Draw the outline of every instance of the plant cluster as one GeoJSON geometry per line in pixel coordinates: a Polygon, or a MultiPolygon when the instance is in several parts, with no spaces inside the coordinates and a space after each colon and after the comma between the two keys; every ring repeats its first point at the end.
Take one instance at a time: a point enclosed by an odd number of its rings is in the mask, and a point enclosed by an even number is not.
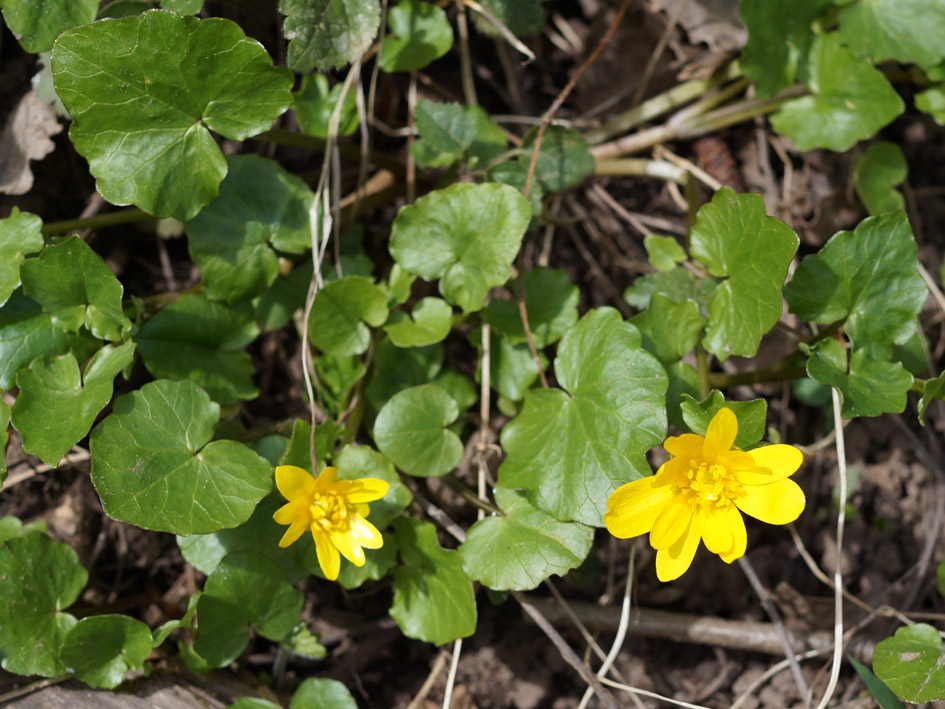
{"type": "MultiPolygon", "coordinates": [[[[182,555],[206,580],[177,618],[154,629],[128,614],[70,614],[89,576],[70,546],[13,517],[0,519],[0,656],[4,670],[24,675],[73,675],[94,688],[114,688],[171,637],[192,669],[222,668],[240,657],[253,634],[310,658],[326,654],[300,616],[304,600],[298,582],[314,574],[352,589],[387,578],[392,589],[389,613],[405,636],[440,645],[476,631],[478,587],[515,596],[578,567],[592,554],[597,528],[625,537],[649,532],[661,580],[683,574],[701,540],[728,564],[746,553],[744,513],[779,525],[796,518],[805,496],[789,477],[801,463],[799,452],[767,428],[767,402],[731,400],[735,385],[794,380],[798,405],[836,404],[843,419],[903,413],[910,392],[917,394],[919,418],[945,391],[945,375],[928,376],[918,318],[929,293],[900,191],[907,167],[899,146],[873,138],[907,108],[893,80],[902,73],[921,86],[913,106],[945,124],[945,8],[925,0],[741,0],[748,41],[738,59],[585,131],[552,122],[551,111],[524,134],[511,133],[477,102],[468,63],[467,21],[515,49],[544,25],[541,0],[458,1],[455,15],[425,0],[280,0],[287,67],[235,22],[212,15],[202,1],[0,0],[4,21],[27,52],[39,54],[70,123],[69,138],[108,204],[131,207],[59,224],[15,208],[0,224],[0,450],[14,428],[25,451],[54,468],[77,444],[88,448],[92,482],[108,517],[138,528],[175,534],[182,555]],[[767,214],[762,197],[722,187],[704,203],[691,167],[660,159],[624,157],[669,140],[693,138],[759,116],[803,150],[846,151],[866,140],[853,178],[868,217],[797,261],[799,239],[791,226],[767,214]],[[686,238],[647,235],[648,264],[623,295],[634,316],[608,305],[583,310],[573,271],[523,261],[528,234],[555,221],[551,198],[601,174],[649,176],[684,186],[691,224],[686,238]],[[153,219],[181,228],[200,283],[187,289],[133,297],[79,230],[153,219]],[[296,415],[251,424],[245,413],[261,395],[252,349],[273,333],[299,349],[296,415]],[[369,149],[377,72],[401,74],[408,89],[406,149],[396,157],[369,149]],[[465,102],[416,98],[417,71],[458,50],[465,102]],[[770,332],[789,318],[797,347],[772,365],[728,372],[730,357],[753,358],[770,332]],[[476,522],[459,526],[429,500],[432,477],[467,500],[476,522]],[[312,151],[322,166],[310,184],[258,145],[312,151]],[[663,443],[671,458],[655,477],[647,453],[663,443]],[[375,208],[401,204],[389,222],[375,208]],[[446,356],[459,347],[474,364],[446,356]]],[[[944,698],[942,638],[930,625],[904,626],[876,649],[874,670],[898,696],[914,701],[944,698]]],[[[311,679],[298,689],[291,706],[352,707],[355,701],[339,683],[311,679]]],[[[881,681],[859,666],[879,693],[881,681]]]]}

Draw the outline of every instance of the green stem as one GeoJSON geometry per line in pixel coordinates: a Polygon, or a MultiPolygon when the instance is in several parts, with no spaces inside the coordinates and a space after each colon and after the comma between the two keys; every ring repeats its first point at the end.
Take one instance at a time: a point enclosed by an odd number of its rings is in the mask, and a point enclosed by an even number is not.
{"type": "Polygon", "coordinates": [[[451,475],[447,475],[440,479],[444,482],[452,489],[474,505],[488,513],[504,516],[506,515],[498,508],[483,500],[472,490],[451,475]]]}
{"type": "Polygon", "coordinates": [[[128,208],[87,217],[47,223],[43,225],[42,232],[47,235],[53,235],[90,229],[94,229],[150,220],[155,219],[154,216],[137,208],[128,208]]]}
{"type": "Polygon", "coordinates": [[[704,114],[695,116],[691,119],[686,121],[677,129],[675,137],[685,139],[696,137],[747,121],[755,117],[774,112],[787,100],[801,96],[807,93],[806,87],[800,86],[795,86],[787,89],[777,96],[769,99],[747,99],[704,114]]]}
{"type": "Polygon", "coordinates": [[[661,94],[652,98],[613,118],[598,128],[585,133],[585,137],[591,145],[602,143],[617,135],[628,132],[638,126],[675,109],[701,96],[714,87],[741,76],[737,62],[731,62],[706,79],[698,79],[680,84],[661,94]]]}

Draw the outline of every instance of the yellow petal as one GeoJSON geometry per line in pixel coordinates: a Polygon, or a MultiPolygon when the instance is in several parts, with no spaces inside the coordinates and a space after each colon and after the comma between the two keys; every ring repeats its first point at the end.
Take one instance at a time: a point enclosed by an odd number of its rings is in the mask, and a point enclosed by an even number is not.
{"type": "Polygon", "coordinates": [[[664,442],[663,447],[671,456],[681,458],[687,461],[694,459],[701,461],[704,442],[704,438],[695,434],[690,433],[686,433],[679,436],[667,438],[664,442]]]}
{"type": "Polygon", "coordinates": [[[355,514],[349,517],[349,532],[354,540],[363,547],[371,549],[381,548],[383,545],[383,537],[374,525],[359,515],[355,514]]]}
{"type": "MultiPolygon", "coordinates": [[[[797,471],[803,461],[803,455],[796,447],[783,444],[777,444],[757,448],[749,452],[754,462],[754,467],[770,470],[769,482],[787,477],[797,471]]],[[[751,484],[762,484],[760,483],[747,483],[751,484]]]]}
{"type": "Polygon", "coordinates": [[[302,501],[288,502],[273,513],[273,520],[279,524],[286,525],[293,524],[297,519],[302,519],[305,525],[311,524],[311,518],[308,504],[302,501]]]}
{"type": "MultiPolygon", "coordinates": [[[[723,507],[700,508],[697,514],[700,518],[700,527],[703,540],[708,550],[713,553],[720,555],[731,550],[734,542],[732,529],[728,517],[728,509],[734,509],[730,504],[723,507]]],[[[735,508],[735,514],[741,516],[735,508]]]]}
{"type": "Polygon", "coordinates": [[[728,518],[733,535],[733,546],[729,551],[720,554],[721,559],[726,563],[731,563],[745,554],[747,546],[747,534],[743,518],[740,512],[734,507],[729,507],[728,518]]]}
{"type": "Polygon", "coordinates": [[[383,498],[387,493],[390,486],[388,482],[380,479],[372,478],[363,478],[352,482],[356,485],[351,491],[345,495],[348,502],[354,504],[370,502],[383,498]]]}
{"type": "Polygon", "coordinates": [[[340,557],[338,551],[329,538],[328,534],[314,525],[311,526],[312,534],[315,541],[318,561],[324,576],[329,580],[333,580],[337,579],[340,569],[340,557]]]}
{"type": "Polygon", "coordinates": [[[301,517],[295,517],[279,542],[279,546],[283,548],[287,547],[299,539],[308,527],[310,522],[306,519],[301,517]]]}
{"type": "Polygon", "coordinates": [[[703,459],[709,463],[714,463],[719,453],[731,450],[738,432],[738,421],[736,416],[728,407],[723,407],[715,414],[710,422],[706,432],[705,442],[703,448],[703,459]]]}
{"type": "Polygon", "coordinates": [[[658,476],[651,476],[622,485],[608,497],[608,510],[603,517],[604,523],[611,534],[619,538],[630,538],[650,531],[657,516],[666,504],[673,496],[672,486],[659,484],[658,476]]]}
{"type": "Polygon", "coordinates": [[[805,507],[805,496],[801,488],[793,481],[789,479],[783,479],[766,485],[748,485],[744,486],[745,496],[736,498],[735,503],[741,511],[766,523],[780,525],[795,521],[805,507]]]}
{"type": "Polygon", "coordinates": [[[741,470],[752,469],[757,467],[753,457],[747,452],[733,450],[718,453],[716,460],[717,463],[723,466],[729,471],[735,473],[741,470]]]}
{"type": "Polygon", "coordinates": [[[693,508],[686,499],[676,496],[665,505],[655,520],[650,535],[650,545],[657,549],[666,549],[672,546],[683,537],[687,530],[691,525],[693,517],[693,508]]]}
{"type": "Polygon", "coordinates": [[[288,500],[293,501],[301,499],[306,499],[310,501],[315,491],[316,481],[309,472],[296,466],[287,465],[275,467],[275,479],[278,490],[288,500]]]}
{"type": "Polygon", "coordinates": [[[316,484],[316,489],[321,492],[324,491],[334,483],[335,477],[338,471],[333,467],[326,467],[321,472],[315,482],[316,484]]]}
{"type": "Polygon", "coordinates": [[[363,566],[365,562],[365,556],[361,547],[350,533],[346,531],[335,531],[333,530],[328,533],[332,543],[337,550],[350,561],[357,566],[363,566]]]}
{"type": "Polygon", "coordinates": [[[682,575],[690,566],[700,541],[699,516],[693,514],[691,523],[677,542],[671,548],[658,550],[656,560],[656,572],[660,581],[667,582],[675,579],[682,575]]]}

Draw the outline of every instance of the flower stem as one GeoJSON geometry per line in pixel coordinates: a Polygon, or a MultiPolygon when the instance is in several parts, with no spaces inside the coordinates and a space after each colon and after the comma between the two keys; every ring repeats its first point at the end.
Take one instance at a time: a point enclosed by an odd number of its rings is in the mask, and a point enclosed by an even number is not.
{"type": "Polygon", "coordinates": [[[696,344],[695,352],[697,364],[698,383],[700,400],[704,400],[709,395],[711,388],[711,375],[708,370],[708,364],[707,353],[701,342],[696,344]]]}
{"type": "Polygon", "coordinates": [[[55,235],[87,229],[94,229],[150,220],[156,217],[138,208],[128,208],[87,217],[47,223],[43,225],[42,232],[46,235],[55,235]]]}

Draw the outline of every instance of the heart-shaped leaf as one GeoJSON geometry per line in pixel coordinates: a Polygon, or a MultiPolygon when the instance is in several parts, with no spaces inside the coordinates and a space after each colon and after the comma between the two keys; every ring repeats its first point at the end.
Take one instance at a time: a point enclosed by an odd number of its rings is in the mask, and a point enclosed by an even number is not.
{"type": "Polygon", "coordinates": [[[723,406],[735,413],[738,423],[738,431],[735,441],[735,446],[742,450],[748,450],[755,447],[765,435],[766,425],[767,403],[763,398],[750,401],[726,401],[720,391],[714,390],[702,402],[688,395],[682,395],[681,414],[690,431],[704,437],[710,421],[723,406]]]}
{"type": "Polygon", "coordinates": [[[499,487],[495,491],[495,501],[506,515],[487,517],[474,524],[469,530],[466,542],[459,547],[466,573],[473,579],[492,589],[524,591],[534,589],[552,574],[561,575],[581,564],[590,550],[593,540],[593,529],[576,522],[562,522],[532,506],[524,493],[499,487]]]}
{"type": "Polygon", "coordinates": [[[651,296],[649,308],[630,320],[640,330],[643,348],[650,352],[662,362],[669,363],[678,361],[695,347],[707,321],[700,315],[698,305],[692,300],[675,303],[661,294],[655,293],[651,296]]]}
{"type": "Polygon", "coordinates": [[[306,73],[316,69],[324,71],[341,67],[356,60],[367,50],[377,33],[380,21],[380,5],[378,0],[280,0],[279,10],[286,16],[282,32],[289,41],[287,57],[287,65],[295,72],[306,73]]]}
{"type": "Polygon", "coordinates": [[[24,294],[35,300],[67,331],[76,333],[83,324],[98,338],[113,341],[122,340],[131,328],[131,323],[123,313],[121,304],[123,289],[113,273],[100,257],[79,236],[71,236],[56,244],[46,247],[38,257],[25,260],[20,269],[24,294]]]}
{"type": "MultiPolygon", "coordinates": [[[[521,289],[534,345],[538,348],[542,348],[559,340],[578,320],[579,289],[572,283],[565,270],[537,268],[521,273],[521,289]]],[[[484,321],[503,333],[511,344],[527,343],[527,339],[517,301],[494,299],[484,309],[482,315],[484,321]]],[[[510,286],[514,294],[518,295],[518,283],[512,282],[510,286]]]]}
{"type": "Polygon", "coordinates": [[[204,295],[185,295],[159,312],[142,326],[135,339],[145,365],[154,376],[180,380],[192,380],[205,389],[215,400],[227,405],[255,397],[258,393],[252,382],[254,372],[251,357],[242,349],[259,334],[247,302],[233,307],[209,300],[204,295]]]}
{"type": "Polygon", "coordinates": [[[873,216],[904,209],[904,197],[896,188],[905,181],[908,171],[908,165],[904,154],[897,144],[883,141],[871,144],[857,163],[854,173],[854,182],[857,193],[869,213],[873,216]]]}
{"type": "Polygon", "coordinates": [[[409,315],[402,311],[393,312],[384,328],[393,343],[399,347],[414,347],[430,345],[444,340],[451,330],[453,310],[450,305],[441,299],[429,297],[418,302],[409,315]]]}
{"type": "Polygon", "coordinates": [[[839,12],[840,27],[837,32],[838,38],[858,56],[868,56],[875,64],[891,59],[904,64],[917,64],[927,69],[945,60],[945,6],[939,3],[922,0],[860,0],[844,7],[839,12]]]}
{"type": "Polygon", "coordinates": [[[459,409],[455,400],[443,389],[433,384],[428,384],[407,389],[394,395],[379,412],[374,425],[373,435],[378,447],[391,461],[408,474],[425,477],[444,475],[457,465],[462,457],[463,445],[458,436],[446,428],[459,416],[459,409]]]}
{"type": "Polygon", "coordinates": [[[531,212],[527,200],[514,188],[494,183],[481,184],[457,183],[445,189],[433,192],[400,210],[393,224],[390,243],[390,252],[402,267],[428,281],[440,279],[440,291],[446,300],[461,307],[466,314],[480,309],[489,288],[503,283],[508,279],[510,265],[518,251],[529,222],[531,212]]]}
{"type": "Polygon", "coordinates": [[[387,22],[390,34],[384,38],[379,55],[379,65],[386,72],[402,72],[419,70],[448,52],[453,44],[453,32],[445,11],[436,5],[418,0],[402,0],[388,10],[387,22]]]}
{"type": "Polygon", "coordinates": [[[308,678],[301,683],[291,699],[289,709],[307,709],[315,707],[322,709],[357,709],[357,703],[343,683],[333,679],[321,678],[308,678]]]}
{"type": "Polygon", "coordinates": [[[73,616],[62,611],[74,602],[87,581],[88,574],[69,545],[55,542],[45,534],[33,533],[9,539],[0,545],[0,579],[6,580],[0,586],[0,665],[9,672],[26,675],[58,676],[64,673],[66,668],[59,658],[59,649],[67,632],[77,622],[73,616]]]}
{"type": "Polygon", "coordinates": [[[655,357],[641,349],[640,333],[611,307],[589,311],[562,339],[555,362],[555,373],[562,389],[529,390],[521,413],[502,430],[501,441],[507,456],[499,470],[499,483],[505,487],[526,489],[531,503],[562,521],[574,520],[599,528],[609,494],[622,484],[651,473],[644,452],[664,439],[666,428],[665,394],[668,379],[655,357]]]}
{"type": "Polygon", "coordinates": [[[81,376],[76,358],[70,353],[46,360],[36,360],[17,377],[17,384],[20,390],[12,411],[13,424],[21,434],[24,450],[39,457],[50,466],[56,467],[63,456],[81,439],[87,435],[100,411],[112,400],[114,378],[133,361],[134,343],[129,342],[119,346],[106,346],[94,355],[81,376]]]}
{"type": "Polygon", "coordinates": [[[370,332],[367,326],[378,327],[384,324],[389,314],[386,297],[383,291],[364,276],[347,276],[325,286],[316,295],[309,319],[309,338],[314,345],[324,352],[336,356],[363,354],[370,344],[370,332]]]}
{"type": "Polygon", "coordinates": [[[62,33],[51,52],[56,91],[74,119],[69,135],[79,153],[87,158],[101,195],[114,204],[135,204],[154,215],[190,219],[217,195],[218,187],[226,172],[226,162],[210,131],[232,140],[241,140],[265,131],[291,104],[292,73],[273,66],[271,58],[257,41],[246,37],[238,25],[222,18],[199,19],[156,10],[132,17],[103,20],[62,33]]]}
{"type": "Polygon", "coordinates": [[[0,220],[0,307],[4,304],[20,283],[20,265],[28,254],[40,251],[43,247],[42,220],[36,215],[21,212],[14,205],[9,216],[0,220]]]}
{"type": "Polygon", "coordinates": [[[440,645],[471,635],[475,632],[477,612],[472,584],[462,568],[462,558],[458,551],[445,550],[438,544],[436,529],[432,523],[401,517],[393,522],[403,564],[393,570],[394,601],[389,611],[405,636],[440,645]]]}
{"type": "Polygon", "coordinates": [[[0,0],[4,21],[26,51],[32,53],[45,52],[51,48],[56,37],[65,30],[95,21],[99,0],[47,0],[39,4],[21,0],[0,0]]]}
{"type": "Polygon", "coordinates": [[[919,703],[945,699],[945,652],[942,639],[937,629],[923,622],[898,628],[894,636],[877,643],[873,658],[873,671],[898,696],[910,702],[919,703]]]}
{"type": "Polygon", "coordinates": [[[152,636],[149,627],[140,621],[125,615],[107,614],[84,618],[74,625],[65,636],[60,654],[60,660],[70,673],[93,688],[112,689],[122,683],[127,670],[141,668],[152,649],[152,636]]]}
{"type": "Polygon", "coordinates": [[[219,196],[185,225],[192,259],[200,267],[206,296],[232,303],[260,294],[273,283],[279,273],[279,259],[277,251],[300,254],[311,248],[311,239],[309,211],[315,195],[302,180],[284,170],[278,163],[256,155],[241,155],[227,157],[228,172],[220,187],[219,196]]]}
{"type": "Polygon", "coordinates": [[[701,208],[692,229],[690,251],[693,257],[705,265],[712,276],[724,279],[714,291],[709,301],[709,321],[703,344],[722,361],[732,355],[752,356],[756,354],[761,337],[775,325],[781,314],[781,289],[790,263],[800,242],[790,227],[777,219],[766,215],[764,201],[758,194],[737,194],[729,188],[722,188],[713,197],[712,201],[701,208]]]}
{"type": "Polygon", "coordinates": [[[845,318],[845,331],[858,346],[904,343],[916,329],[916,318],[927,296],[927,287],[918,272],[916,244],[904,212],[898,212],[863,220],[853,232],[841,231],[834,235],[818,253],[806,257],[797,269],[793,279],[783,290],[791,312],[808,321],[828,324],[845,318]]]}
{"type": "Polygon", "coordinates": [[[107,514],[113,518],[148,529],[182,534],[207,533],[238,525],[248,519],[259,500],[270,491],[273,473],[268,462],[243,444],[228,440],[210,441],[219,416],[219,406],[193,382],[158,380],[115,400],[112,413],[93,430],[91,436],[92,479],[107,514]]]}

